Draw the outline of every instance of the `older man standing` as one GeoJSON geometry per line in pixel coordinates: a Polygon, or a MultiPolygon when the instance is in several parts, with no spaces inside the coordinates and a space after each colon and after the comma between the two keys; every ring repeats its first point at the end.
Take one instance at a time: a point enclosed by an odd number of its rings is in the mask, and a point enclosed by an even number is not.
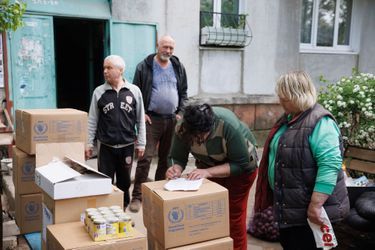
{"type": "Polygon", "coordinates": [[[131,182],[130,176],[133,159],[134,148],[136,148],[139,158],[143,156],[146,142],[145,121],[145,116],[142,96],[138,87],[128,82],[122,77],[125,69],[125,61],[119,56],[115,55],[111,55],[105,58],[103,67],[104,73],[105,83],[97,87],[94,91],[90,107],[88,121],[88,145],[85,153],[87,158],[92,157],[92,151],[95,137],[97,139],[98,149],[98,167],[99,171],[109,176],[113,179],[116,173],[116,186],[124,192],[124,207],[126,208],[130,201],[129,189],[131,182]]]}
{"type": "Polygon", "coordinates": [[[147,142],[144,156],[138,159],[138,163],[136,171],[132,200],[129,209],[133,212],[138,212],[140,208],[142,199],[141,184],[147,180],[151,162],[158,144],[158,163],[155,176],[155,180],[160,180],[165,179],[165,175],[167,168],[167,160],[176,121],[181,118],[179,114],[183,108],[187,99],[187,79],[184,67],[177,57],[173,55],[175,45],[175,41],[171,36],[165,35],[158,41],[156,54],[152,54],[147,57],[141,62],[137,66],[133,82],[136,85],[140,88],[143,96],[144,104],[146,111],[145,119],[146,123],[146,134],[147,142]]]}

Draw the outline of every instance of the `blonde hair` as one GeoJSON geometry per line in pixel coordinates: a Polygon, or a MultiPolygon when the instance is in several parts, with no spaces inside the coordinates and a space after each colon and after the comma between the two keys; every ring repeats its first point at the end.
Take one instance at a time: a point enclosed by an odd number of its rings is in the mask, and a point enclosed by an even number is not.
{"type": "Polygon", "coordinates": [[[291,101],[300,111],[304,111],[310,108],[316,103],[317,99],[316,89],[310,77],[306,72],[302,71],[293,71],[295,72],[290,72],[280,76],[280,78],[278,79],[275,91],[280,98],[286,99],[291,101]]]}

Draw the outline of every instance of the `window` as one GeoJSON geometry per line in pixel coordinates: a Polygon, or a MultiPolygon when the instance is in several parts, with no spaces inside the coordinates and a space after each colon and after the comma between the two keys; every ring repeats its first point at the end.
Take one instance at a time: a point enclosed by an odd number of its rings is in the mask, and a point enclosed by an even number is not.
{"type": "Polygon", "coordinates": [[[350,43],[352,11],[353,0],[302,0],[301,31],[300,44],[301,42],[301,50],[324,50],[349,51],[351,50],[350,43]]]}
{"type": "Polygon", "coordinates": [[[239,0],[200,0],[200,46],[213,46],[236,47],[243,47],[249,45],[252,37],[250,28],[246,21],[246,15],[242,14],[239,14],[244,7],[240,5],[245,1],[239,0]]]}
{"type": "Polygon", "coordinates": [[[237,28],[239,24],[239,0],[201,0],[201,12],[204,12],[202,26],[225,27],[230,27],[237,28]]]}

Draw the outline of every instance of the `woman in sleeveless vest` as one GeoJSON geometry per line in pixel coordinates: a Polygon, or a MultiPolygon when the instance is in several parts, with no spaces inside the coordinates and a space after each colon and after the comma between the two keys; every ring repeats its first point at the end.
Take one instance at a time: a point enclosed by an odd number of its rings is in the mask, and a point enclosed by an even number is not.
{"type": "Polygon", "coordinates": [[[340,131],[332,114],[316,102],[317,98],[316,90],[308,74],[300,71],[283,74],[277,82],[276,93],[285,112],[272,128],[265,145],[260,165],[255,201],[254,212],[273,206],[273,212],[279,227],[280,242],[284,249],[316,249],[316,244],[311,230],[308,224],[307,219],[316,224],[324,225],[320,215],[324,207],[332,223],[342,220],[349,213],[349,202],[342,169],[342,162],[343,146],[340,131]]]}

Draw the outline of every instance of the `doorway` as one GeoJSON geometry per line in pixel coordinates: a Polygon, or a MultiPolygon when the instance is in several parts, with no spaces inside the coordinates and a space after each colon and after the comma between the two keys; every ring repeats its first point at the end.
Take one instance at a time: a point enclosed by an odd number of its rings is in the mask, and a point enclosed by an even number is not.
{"type": "Polygon", "coordinates": [[[105,33],[106,21],[100,20],[81,19],[54,17],[53,21],[54,25],[55,56],[56,70],[56,99],[58,108],[73,108],[88,112],[92,94],[94,89],[104,82],[102,66],[104,58],[105,42],[105,33]]]}

